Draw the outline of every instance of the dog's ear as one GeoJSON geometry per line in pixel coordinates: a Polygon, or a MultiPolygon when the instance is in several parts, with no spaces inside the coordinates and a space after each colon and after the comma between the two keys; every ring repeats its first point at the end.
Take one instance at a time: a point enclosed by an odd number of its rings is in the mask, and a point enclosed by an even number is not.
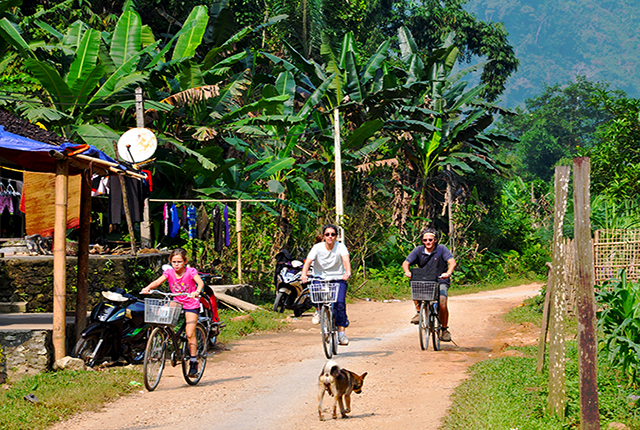
{"type": "Polygon", "coordinates": [[[363,373],[361,376],[361,378],[363,381],[366,376],[367,376],[368,372],[363,373]]]}
{"type": "Polygon", "coordinates": [[[330,373],[334,378],[335,378],[339,377],[341,372],[341,368],[337,365],[335,365],[331,368],[330,373]]]}

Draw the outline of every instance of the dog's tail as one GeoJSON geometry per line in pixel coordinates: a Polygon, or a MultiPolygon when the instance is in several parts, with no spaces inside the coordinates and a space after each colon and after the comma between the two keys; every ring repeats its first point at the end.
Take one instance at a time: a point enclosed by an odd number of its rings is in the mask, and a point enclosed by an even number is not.
{"type": "Polygon", "coordinates": [[[339,373],[341,369],[337,362],[333,361],[334,360],[329,360],[325,365],[321,373],[320,378],[323,383],[328,384],[333,380],[334,380],[339,373]]]}

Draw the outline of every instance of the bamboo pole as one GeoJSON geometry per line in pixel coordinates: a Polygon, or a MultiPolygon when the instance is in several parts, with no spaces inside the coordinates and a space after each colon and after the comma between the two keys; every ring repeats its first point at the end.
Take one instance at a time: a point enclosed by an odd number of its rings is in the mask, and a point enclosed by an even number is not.
{"type": "Polygon", "coordinates": [[[65,348],[66,328],[66,235],[67,213],[68,191],[68,174],[69,164],[68,160],[56,160],[55,199],[54,239],[53,254],[53,326],[52,341],[54,349],[54,360],[62,359],[66,354],[65,348]]]}
{"type": "Polygon", "coordinates": [[[567,203],[570,170],[570,166],[556,166],[555,171],[555,197],[553,247],[551,274],[547,288],[551,294],[549,342],[549,390],[548,405],[550,413],[563,419],[566,399],[565,384],[565,338],[566,294],[564,270],[565,257],[564,242],[562,232],[567,203]]]}
{"type": "Polygon", "coordinates": [[[76,339],[79,339],[82,330],[86,327],[87,317],[88,291],[89,255],[90,232],[91,218],[91,178],[89,172],[83,172],[81,181],[80,216],[79,237],[77,259],[77,277],[76,290],[77,288],[75,319],[76,339]]]}
{"type": "Polygon", "coordinates": [[[576,250],[577,286],[578,336],[578,355],[580,386],[581,430],[600,430],[597,382],[597,344],[593,268],[593,254],[590,219],[590,159],[586,157],[574,158],[574,220],[576,250]]]}

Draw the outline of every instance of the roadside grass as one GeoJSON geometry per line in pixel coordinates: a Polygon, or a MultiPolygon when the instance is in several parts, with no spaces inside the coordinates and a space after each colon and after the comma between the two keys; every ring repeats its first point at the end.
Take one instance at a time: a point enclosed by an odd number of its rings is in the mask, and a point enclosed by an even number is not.
{"type": "MultiPolygon", "coordinates": [[[[443,430],[462,429],[570,429],[579,428],[580,409],[577,346],[575,340],[566,343],[566,416],[563,422],[547,412],[548,380],[547,368],[541,375],[536,372],[537,347],[523,347],[513,348],[521,353],[522,357],[506,357],[491,359],[475,364],[469,369],[470,377],[457,387],[452,398],[452,404],[442,424],[443,430]]],[[[602,429],[614,422],[626,424],[630,429],[640,429],[640,388],[627,385],[627,378],[609,366],[604,353],[599,353],[598,376],[599,405],[602,429]]],[[[540,326],[541,318],[538,309],[541,297],[526,300],[525,305],[514,309],[505,316],[505,320],[511,323],[531,322],[540,326]]],[[[568,325],[568,334],[575,330],[575,323],[568,325]]]]}
{"type": "Polygon", "coordinates": [[[128,367],[114,367],[106,369],[93,371],[77,371],[49,372],[23,378],[12,384],[0,394],[0,429],[9,430],[27,430],[46,429],[54,423],[86,410],[98,410],[104,404],[126,394],[141,389],[142,383],[142,377],[139,369],[128,367]],[[33,404],[23,398],[32,393],[39,401],[33,404]]]}
{"type": "Polygon", "coordinates": [[[222,342],[228,342],[236,340],[253,333],[271,331],[277,331],[285,328],[287,324],[285,321],[286,315],[266,310],[262,310],[249,312],[241,312],[229,309],[221,309],[219,312],[220,320],[227,325],[221,331],[218,340],[222,342]]]}

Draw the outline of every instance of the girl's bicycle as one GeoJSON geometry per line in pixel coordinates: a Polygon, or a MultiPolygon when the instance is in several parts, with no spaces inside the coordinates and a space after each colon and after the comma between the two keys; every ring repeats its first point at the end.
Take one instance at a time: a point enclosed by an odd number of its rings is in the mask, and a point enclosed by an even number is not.
{"type": "Polygon", "coordinates": [[[420,302],[419,319],[418,325],[419,329],[420,346],[422,350],[428,350],[429,339],[430,335],[432,339],[433,348],[436,352],[440,350],[440,337],[441,325],[439,317],[438,300],[439,302],[439,283],[431,281],[410,281],[412,299],[420,302]]]}
{"type": "Polygon", "coordinates": [[[164,295],[163,299],[145,298],[145,322],[153,326],[146,345],[143,364],[144,383],[147,390],[152,391],[158,386],[164,369],[167,351],[170,350],[171,365],[175,367],[180,362],[182,366],[182,371],[185,381],[190,385],[197,385],[201,379],[205,369],[208,352],[207,341],[211,325],[210,321],[206,321],[207,317],[200,317],[196,327],[197,355],[198,371],[195,376],[189,376],[189,362],[190,352],[185,329],[186,325],[184,317],[180,318],[183,314],[181,304],[170,299],[173,297],[183,295],[188,295],[188,293],[166,293],[156,290],[152,292],[164,295]]]}
{"type": "Polygon", "coordinates": [[[319,310],[322,341],[325,355],[329,360],[335,354],[337,354],[338,338],[338,332],[335,324],[333,304],[337,301],[338,291],[340,284],[337,282],[318,279],[313,279],[309,286],[309,291],[311,300],[314,304],[321,305],[319,310]]]}

